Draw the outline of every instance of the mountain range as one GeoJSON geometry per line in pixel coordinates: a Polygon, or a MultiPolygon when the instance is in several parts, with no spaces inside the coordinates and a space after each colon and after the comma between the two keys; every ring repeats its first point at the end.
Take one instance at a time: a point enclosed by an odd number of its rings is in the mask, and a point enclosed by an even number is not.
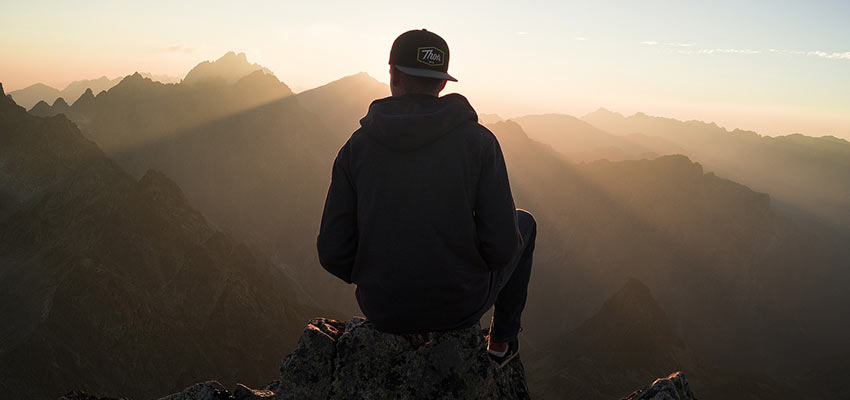
{"type": "Polygon", "coordinates": [[[705,166],[708,170],[762,192],[770,193],[777,206],[783,207],[790,213],[814,216],[830,224],[850,231],[850,180],[846,179],[850,171],[850,142],[833,136],[811,137],[800,134],[774,137],[760,135],[754,132],[735,129],[730,131],[715,124],[698,121],[682,121],[638,113],[628,117],[601,108],[579,119],[564,115],[529,116],[516,119],[531,137],[549,144],[574,161],[590,161],[601,158],[616,159],[630,159],[651,158],[656,155],[683,154],[705,166]]]}
{"type": "Polygon", "coordinates": [[[613,162],[605,160],[584,164],[571,164],[551,148],[527,137],[519,125],[510,121],[488,125],[502,143],[517,205],[533,211],[540,222],[534,274],[531,284],[526,326],[539,337],[538,344],[553,343],[589,316],[626,277],[635,277],[651,287],[691,350],[711,366],[730,367],[740,372],[755,371],[785,374],[816,362],[844,345],[842,337],[849,327],[839,316],[848,309],[848,297],[841,294],[848,281],[846,250],[841,244],[845,237],[824,226],[793,221],[772,207],[769,196],[705,171],[684,156],[668,156],[650,160],[613,162]],[[549,319],[545,326],[533,326],[554,311],[563,315],[560,326],[549,319]]]}
{"type": "MultiPolygon", "coordinates": [[[[593,371],[613,365],[628,365],[621,387],[611,381],[610,393],[619,395],[674,366],[690,369],[696,392],[723,394],[726,386],[754,376],[746,395],[777,398],[778,381],[818,386],[824,399],[844,392],[833,370],[850,348],[844,339],[850,331],[845,315],[850,308],[848,260],[847,235],[838,219],[829,219],[816,203],[797,202],[793,196],[768,190],[792,168],[781,164],[760,187],[738,179],[754,174],[752,165],[722,155],[722,146],[708,144],[714,138],[743,157],[754,154],[804,168],[810,180],[842,185],[832,168],[847,161],[841,140],[805,137],[775,140],[699,123],[664,120],[665,131],[648,125],[642,117],[610,124],[598,113],[579,118],[558,115],[528,116],[509,121],[490,115],[487,126],[502,143],[517,206],[533,211],[539,223],[538,245],[522,337],[525,350],[539,356],[525,359],[533,392],[558,399],[558,386],[593,378],[593,371]],[[633,363],[639,353],[653,362],[644,371],[633,363]],[[633,338],[623,336],[621,326],[636,326],[633,338]],[[606,351],[610,345],[631,351],[606,351]]],[[[362,73],[295,95],[271,73],[230,52],[220,60],[201,64],[188,74],[209,77],[165,86],[135,73],[103,93],[86,92],[69,107],[64,101],[31,109],[45,120],[67,117],[135,180],[144,181],[150,169],[162,171],[183,190],[186,207],[197,208],[211,227],[256,249],[256,260],[268,260],[293,286],[287,304],[305,303],[347,316],[358,312],[351,288],[336,281],[318,266],[314,246],[333,157],[358,124],[373,99],[389,95],[387,86],[362,73]]],[[[824,197],[840,204],[839,188],[824,197]]]]}
{"type": "MultiPolygon", "coordinates": [[[[53,103],[60,97],[66,102],[74,102],[88,89],[96,93],[109,89],[121,81],[124,77],[118,77],[111,80],[104,75],[96,79],[87,79],[74,81],[67,85],[64,89],[60,90],[41,83],[37,83],[9,93],[17,104],[28,109],[36,105],[39,101],[43,101],[47,103],[53,103]]],[[[165,75],[155,75],[147,73],[141,73],[141,75],[159,82],[166,83],[174,83],[180,80],[177,78],[165,75]]]]}
{"type": "Polygon", "coordinates": [[[136,179],[111,160],[65,116],[33,117],[3,94],[0,99],[0,315],[4,322],[0,328],[0,391],[22,398],[55,398],[74,388],[109,394],[122,394],[137,398],[154,398],[215,375],[232,384],[237,380],[257,385],[269,381],[268,371],[275,371],[280,357],[296,343],[305,322],[321,311],[298,304],[293,283],[285,274],[239,241],[212,226],[205,217],[190,206],[181,189],[162,173],[151,169],[136,179]]]}

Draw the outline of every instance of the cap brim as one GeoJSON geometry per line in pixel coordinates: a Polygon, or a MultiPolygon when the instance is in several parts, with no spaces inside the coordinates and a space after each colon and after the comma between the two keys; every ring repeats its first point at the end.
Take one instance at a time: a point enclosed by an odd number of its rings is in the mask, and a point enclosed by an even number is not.
{"type": "Polygon", "coordinates": [[[395,67],[404,73],[413,76],[428,78],[447,80],[457,82],[457,79],[446,73],[426,69],[409,67],[403,66],[395,65],[395,67]]]}

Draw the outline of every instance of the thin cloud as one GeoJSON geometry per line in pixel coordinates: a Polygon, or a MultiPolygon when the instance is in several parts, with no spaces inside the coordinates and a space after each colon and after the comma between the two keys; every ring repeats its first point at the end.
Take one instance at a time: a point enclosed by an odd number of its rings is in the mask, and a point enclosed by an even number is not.
{"type": "Polygon", "coordinates": [[[518,35],[528,35],[528,32],[524,31],[519,31],[515,33],[518,35]]]}
{"type": "Polygon", "coordinates": [[[846,52],[836,52],[812,51],[787,50],[783,49],[769,49],[769,51],[773,53],[786,54],[799,55],[814,56],[822,58],[833,59],[845,59],[850,60],[850,51],[846,52]]]}
{"type": "Polygon", "coordinates": [[[741,54],[759,54],[762,52],[760,50],[748,49],[722,48],[715,48],[713,49],[685,50],[678,50],[677,52],[681,54],[741,54]]]}
{"type": "MultiPolygon", "coordinates": [[[[810,51],[779,49],[771,48],[767,50],[744,48],[706,48],[702,49],[676,49],[675,52],[679,54],[755,54],[770,53],[794,55],[811,56],[829,59],[837,59],[850,60],[850,51],[846,52],[828,52],[816,50],[810,51]]],[[[695,45],[691,43],[663,42],[653,41],[641,41],[641,45],[670,47],[675,48],[689,48],[695,45]]]]}
{"type": "Polygon", "coordinates": [[[639,44],[650,46],[656,46],[679,47],[690,47],[694,45],[693,43],[687,43],[665,42],[661,42],[653,40],[645,40],[639,44]]]}
{"type": "Polygon", "coordinates": [[[589,40],[585,37],[579,36],[575,37],[574,36],[574,40],[579,41],[584,41],[589,40]]]}
{"type": "Polygon", "coordinates": [[[194,52],[194,48],[187,47],[181,44],[174,44],[176,45],[169,46],[167,49],[168,52],[175,52],[190,53],[194,52]]]}
{"type": "Polygon", "coordinates": [[[678,50],[676,52],[680,54],[756,54],[769,53],[793,55],[810,56],[829,59],[837,59],[850,60],[850,52],[827,52],[815,50],[813,51],[806,51],[782,49],[778,49],[772,48],[765,51],[764,50],[744,48],[714,48],[710,49],[678,50]]]}
{"type": "Polygon", "coordinates": [[[654,46],[658,45],[672,47],[690,47],[695,45],[692,43],[685,43],[669,42],[647,41],[643,41],[639,44],[654,46]]]}

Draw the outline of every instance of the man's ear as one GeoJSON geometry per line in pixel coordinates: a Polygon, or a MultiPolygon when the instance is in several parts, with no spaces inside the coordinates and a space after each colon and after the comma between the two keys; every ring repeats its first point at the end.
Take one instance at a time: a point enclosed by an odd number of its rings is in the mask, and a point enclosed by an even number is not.
{"type": "Polygon", "coordinates": [[[394,86],[399,87],[401,83],[400,82],[400,77],[397,69],[393,66],[391,66],[390,69],[390,80],[391,86],[394,86]]]}

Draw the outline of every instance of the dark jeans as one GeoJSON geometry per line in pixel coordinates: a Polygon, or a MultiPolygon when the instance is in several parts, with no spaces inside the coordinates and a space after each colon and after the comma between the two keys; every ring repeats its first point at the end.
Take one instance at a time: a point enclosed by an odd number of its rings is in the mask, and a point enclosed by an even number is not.
{"type": "Polygon", "coordinates": [[[498,272],[495,281],[495,290],[491,291],[490,303],[495,307],[490,328],[491,341],[495,342],[504,343],[515,339],[521,328],[521,315],[526,303],[536,236],[536,221],[528,211],[517,209],[517,220],[523,243],[522,249],[506,267],[498,272]]]}

